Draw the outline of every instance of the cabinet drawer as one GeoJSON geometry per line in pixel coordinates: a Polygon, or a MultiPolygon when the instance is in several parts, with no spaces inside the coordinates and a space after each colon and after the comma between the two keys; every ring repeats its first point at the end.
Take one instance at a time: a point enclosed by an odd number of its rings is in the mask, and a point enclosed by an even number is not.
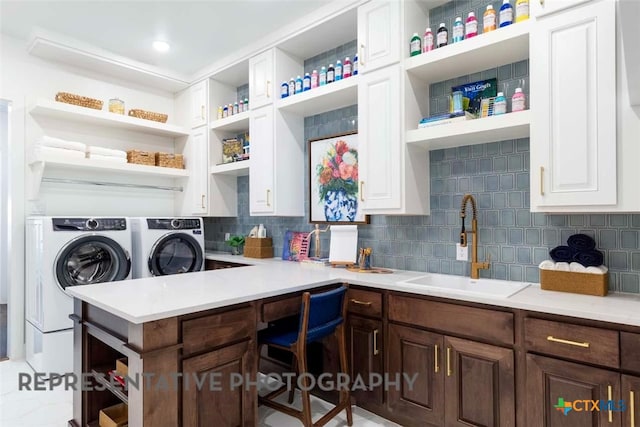
{"type": "Polygon", "coordinates": [[[620,358],[621,368],[623,369],[640,373],[640,334],[625,332],[620,332],[620,343],[621,353],[620,358]]]}
{"type": "Polygon", "coordinates": [[[382,316],[382,294],[379,292],[349,288],[347,293],[348,307],[348,312],[381,318],[382,316]]]}
{"type": "Polygon", "coordinates": [[[475,339],[483,339],[488,341],[510,345],[514,344],[514,328],[513,313],[426,300],[396,295],[389,295],[389,320],[441,331],[452,334],[471,337],[475,339]]]}
{"type": "Polygon", "coordinates": [[[291,316],[300,313],[302,302],[302,294],[273,301],[264,302],[261,306],[259,320],[266,323],[291,316]]]}
{"type": "Polygon", "coordinates": [[[578,361],[596,364],[615,368],[619,367],[619,335],[617,331],[533,318],[526,318],[525,323],[525,343],[527,350],[566,358],[578,361]]]}
{"type": "Polygon", "coordinates": [[[183,345],[183,353],[189,354],[216,347],[248,338],[253,338],[256,330],[255,311],[254,307],[248,307],[183,321],[182,325],[183,345]]]}

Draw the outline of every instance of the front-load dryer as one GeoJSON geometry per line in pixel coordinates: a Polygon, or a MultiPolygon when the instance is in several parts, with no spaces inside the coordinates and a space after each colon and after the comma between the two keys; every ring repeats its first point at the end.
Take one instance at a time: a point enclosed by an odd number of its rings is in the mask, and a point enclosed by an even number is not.
{"type": "Polygon", "coordinates": [[[65,292],[71,286],[87,285],[131,279],[131,264],[132,242],[129,218],[116,217],[29,217],[26,221],[26,272],[25,276],[26,304],[26,341],[27,361],[36,372],[53,373],[72,372],[73,325],[69,315],[73,313],[73,298],[65,292]]]}
{"type": "Polygon", "coordinates": [[[204,232],[202,219],[190,217],[150,218],[131,218],[133,243],[133,278],[142,278],[200,271],[204,269],[204,232]]]}

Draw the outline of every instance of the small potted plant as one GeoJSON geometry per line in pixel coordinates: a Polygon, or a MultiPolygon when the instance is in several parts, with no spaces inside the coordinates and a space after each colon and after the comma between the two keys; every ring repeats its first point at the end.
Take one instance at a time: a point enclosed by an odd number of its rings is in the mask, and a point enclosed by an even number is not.
{"type": "Polygon", "coordinates": [[[230,239],[225,242],[226,243],[231,247],[232,251],[232,255],[239,255],[241,254],[242,246],[243,246],[245,242],[245,238],[243,236],[235,235],[228,238],[230,239]]]}

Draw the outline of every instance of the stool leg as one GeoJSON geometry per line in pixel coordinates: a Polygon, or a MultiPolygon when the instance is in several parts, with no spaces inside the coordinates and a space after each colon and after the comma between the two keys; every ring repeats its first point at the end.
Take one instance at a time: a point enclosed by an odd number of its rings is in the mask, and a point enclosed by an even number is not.
{"type": "MultiPolygon", "coordinates": [[[[346,348],[346,340],[344,324],[340,324],[336,330],[338,336],[339,348],[341,371],[349,376],[347,353],[346,348]]],[[[347,425],[352,427],[353,423],[350,391],[351,384],[348,384],[346,390],[340,390],[340,403],[345,402],[345,408],[347,416],[347,425]]]]}
{"type": "Polygon", "coordinates": [[[306,343],[298,343],[296,354],[296,358],[298,362],[298,369],[299,375],[303,375],[303,381],[301,393],[302,397],[302,420],[305,427],[313,427],[310,400],[310,394],[308,390],[309,382],[308,384],[307,373],[306,350],[306,343]]]}
{"type": "Polygon", "coordinates": [[[291,382],[291,387],[289,391],[288,404],[292,404],[294,400],[296,386],[298,375],[298,362],[297,358],[294,353],[292,368],[294,374],[297,374],[293,377],[295,380],[291,382]]]}

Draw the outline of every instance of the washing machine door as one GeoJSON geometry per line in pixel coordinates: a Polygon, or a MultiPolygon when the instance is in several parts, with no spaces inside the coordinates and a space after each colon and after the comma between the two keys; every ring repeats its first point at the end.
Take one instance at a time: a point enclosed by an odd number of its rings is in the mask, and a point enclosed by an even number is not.
{"type": "Polygon", "coordinates": [[[84,285],[123,280],[128,277],[131,267],[130,255],[116,241],[108,237],[100,235],[87,235],[76,238],[65,245],[58,255],[55,264],[55,275],[57,283],[63,290],[71,286],[84,285]]]}
{"type": "Polygon", "coordinates": [[[154,276],[159,276],[190,272],[201,271],[204,257],[203,251],[201,246],[195,238],[187,233],[171,233],[160,238],[154,245],[151,251],[148,262],[149,270],[154,276]]]}

